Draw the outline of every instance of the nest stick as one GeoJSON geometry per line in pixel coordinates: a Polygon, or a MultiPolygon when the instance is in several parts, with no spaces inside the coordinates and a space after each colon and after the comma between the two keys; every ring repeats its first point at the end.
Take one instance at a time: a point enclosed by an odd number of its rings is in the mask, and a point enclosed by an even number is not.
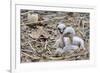
{"type": "Polygon", "coordinates": [[[69,55],[71,56],[66,56],[66,58],[68,58],[78,56],[86,55],[86,53],[82,52],[84,53],[80,53],[69,55]]]}
{"type": "Polygon", "coordinates": [[[46,40],[44,49],[45,48],[46,49],[51,53],[50,49],[46,47],[48,46],[47,45],[48,41],[46,40]]]}
{"type": "Polygon", "coordinates": [[[40,57],[34,57],[24,52],[22,52],[22,54],[33,59],[40,59],[40,57]]]}
{"type": "Polygon", "coordinates": [[[83,32],[81,32],[78,28],[77,31],[83,38],[84,36],[83,32]]]}
{"type": "Polygon", "coordinates": [[[47,41],[46,39],[45,46],[45,50],[47,47],[47,41]]]}
{"type": "Polygon", "coordinates": [[[28,42],[28,43],[34,52],[35,51],[36,51],[32,46],[30,42],[28,42]]]}
{"type": "Polygon", "coordinates": [[[24,49],[26,50],[22,49],[21,50],[21,51],[30,52],[34,52],[29,50],[24,49]]]}

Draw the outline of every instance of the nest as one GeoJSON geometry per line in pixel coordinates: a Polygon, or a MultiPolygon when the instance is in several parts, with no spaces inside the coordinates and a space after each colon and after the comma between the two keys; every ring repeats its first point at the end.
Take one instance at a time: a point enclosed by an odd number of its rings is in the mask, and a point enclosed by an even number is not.
{"type": "Polygon", "coordinates": [[[70,12],[63,12],[47,11],[42,11],[34,10],[36,11],[28,10],[21,10],[20,27],[21,25],[21,53],[20,58],[21,56],[21,61],[22,63],[29,62],[36,62],[58,60],[65,60],[69,61],[78,60],[85,60],[89,59],[89,34],[90,36],[89,29],[89,13],[70,12]],[[82,51],[75,50],[73,53],[66,53],[59,55],[55,55],[55,52],[53,52],[57,49],[52,46],[55,44],[57,37],[59,37],[59,35],[57,35],[57,31],[56,26],[59,21],[65,22],[66,26],[70,26],[74,27],[75,31],[76,31],[76,35],[80,37],[84,40],[85,44],[85,48],[88,49],[85,51],[80,50],[82,51]],[[31,17],[27,16],[31,13],[33,17],[29,16],[31,17]],[[32,18],[33,18],[32,20],[31,18],[32,18]],[[30,22],[30,18],[31,20],[30,22]]]}

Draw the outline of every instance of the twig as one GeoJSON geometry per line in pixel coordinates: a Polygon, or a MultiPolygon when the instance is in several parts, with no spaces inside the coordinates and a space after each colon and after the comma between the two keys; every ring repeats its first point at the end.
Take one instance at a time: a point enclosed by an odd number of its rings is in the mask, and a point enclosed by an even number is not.
{"type": "Polygon", "coordinates": [[[21,51],[30,52],[34,52],[29,50],[24,49],[26,50],[21,49],[21,51]]]}
{"type": "Polygon", "coordinates": [[[65,58],[63,57],[48,57],[49,59],[54,60],[63,60],[65,58]]]}
{"type": "Polygon", "coordinates": [[[33,59],[40,59],[40,57],[34,57],[24,52],[21,53],[24,54],[24,55],[33,59]]]}
{"type": "Polygon", "coordinates": [[[83,32],[82,32],[78,29],[76,30],[83,38],[84,36],[83,32]]]}
{"type": "Polygon", "coordinates": [[[28,43],[34,52],[35,51],[36,51],[32,46],[30,42],[28,42],[28,43]]]}
{"type": "Polygon", "coordinates": [[[45,50],[47,47],[47,41],[46,39],[45,46],[45,50]]]}
{"type": "Polygon", "coordinates": [[[47,49],[47,45],[48,41],[46,40],[44,49],[45,48],[46,49],[51,53],[52,53],[48,47],[47,49]]]}
{"type": "Polygon", "coordinates": [[[69,55],[71,56],[66,56],[66,58],[68,58],[78,56],[86,55],[86,53],[82,52],[84,53],[80,53],[69,55]]]}

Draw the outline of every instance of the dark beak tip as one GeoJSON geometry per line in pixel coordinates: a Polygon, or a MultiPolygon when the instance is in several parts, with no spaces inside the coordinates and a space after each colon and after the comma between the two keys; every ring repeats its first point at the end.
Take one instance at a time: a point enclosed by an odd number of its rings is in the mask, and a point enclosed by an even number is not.
{"type": "Polygon", "coordinates": [[[63,34],[63,32],[59,32],[62,34],[63,34]]]}

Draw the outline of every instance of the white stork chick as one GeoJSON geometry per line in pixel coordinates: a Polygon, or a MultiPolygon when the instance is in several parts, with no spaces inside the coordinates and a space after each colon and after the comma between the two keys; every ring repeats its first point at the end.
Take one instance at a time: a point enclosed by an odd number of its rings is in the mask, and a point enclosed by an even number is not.
{"type": "Polygon", "coordinates": [[[69,42],[68,40],[63,42],[65,43],[65,46],[63,49],[65,51],[72,49],[79,49],[77,48],[84,49],[85,51],[84,43],[83,39],[77,36],[75,36],[75,32],[74,28],[70,27],[66,27],[66,29],[64,31],[63,35],[64,39],[69,38],[70,38],[70,42],[70,45],[66,44],[67,43],[69,42]]]}
{"type": "Polygon", "coordinates": [[[66,27],[64,23],[58,23],[57,26],[57,28],[60,34],[64,34],[63,33],[66,27]]]}
{"type": "Polygon", "coordinates": [[[62,38],[63,40],[63,33],[66,27],[64,23],[58,23],[57,25],[57,29],[59,33],[59,34],[56,35],[60,35],[56,41],[55,45],[57,49],[58,48],[60,48],[58,47],[63,48],[64,46],[64,44],[62,38]]]}
{"type": "Polygon", "coordinates": [[[63,35],[64,40],[64,44],[65,44],[63,48],[63,52],[62,53],[68,52],[72,53],[74,49],[75,50],[79,48],[77,45],[72,44],[72,42],[70,38],[68,37],[64,37],[63,35]]]}
{"type": "Polygon", "coordinates": [[[75,36],[75,32],[74,28],[70,27],[66,27],[63,33],[63,37],[64,36],[70,37],[75,36]]]}
{"type": "Polygon", "coordinates": [[[67,45],[70,45],[70,40],[67,36],[65,39],[62,35],[56,42],[55,45],[56,45],[55,49],[56,47],[55,54],[61,54],[65,52],[67,50],[62,49],[67,45]],[[66,42],[66,43],[65,44],[65,42],[66,42]]]}
{"type": "Polygon", "coordinates": [[[63,50],[62,50],[64,46],[64,41],[63,41],[63,33],[66,27],[64,23],[59,23],[57,24],[57,31],[58,31],[58,34],[57,35],[59,36],[54,45],[54,47],[56,48],[55,53],[62,53],[63,50]],[[60,36],[59,36],[60,35],[60,36]]]}

